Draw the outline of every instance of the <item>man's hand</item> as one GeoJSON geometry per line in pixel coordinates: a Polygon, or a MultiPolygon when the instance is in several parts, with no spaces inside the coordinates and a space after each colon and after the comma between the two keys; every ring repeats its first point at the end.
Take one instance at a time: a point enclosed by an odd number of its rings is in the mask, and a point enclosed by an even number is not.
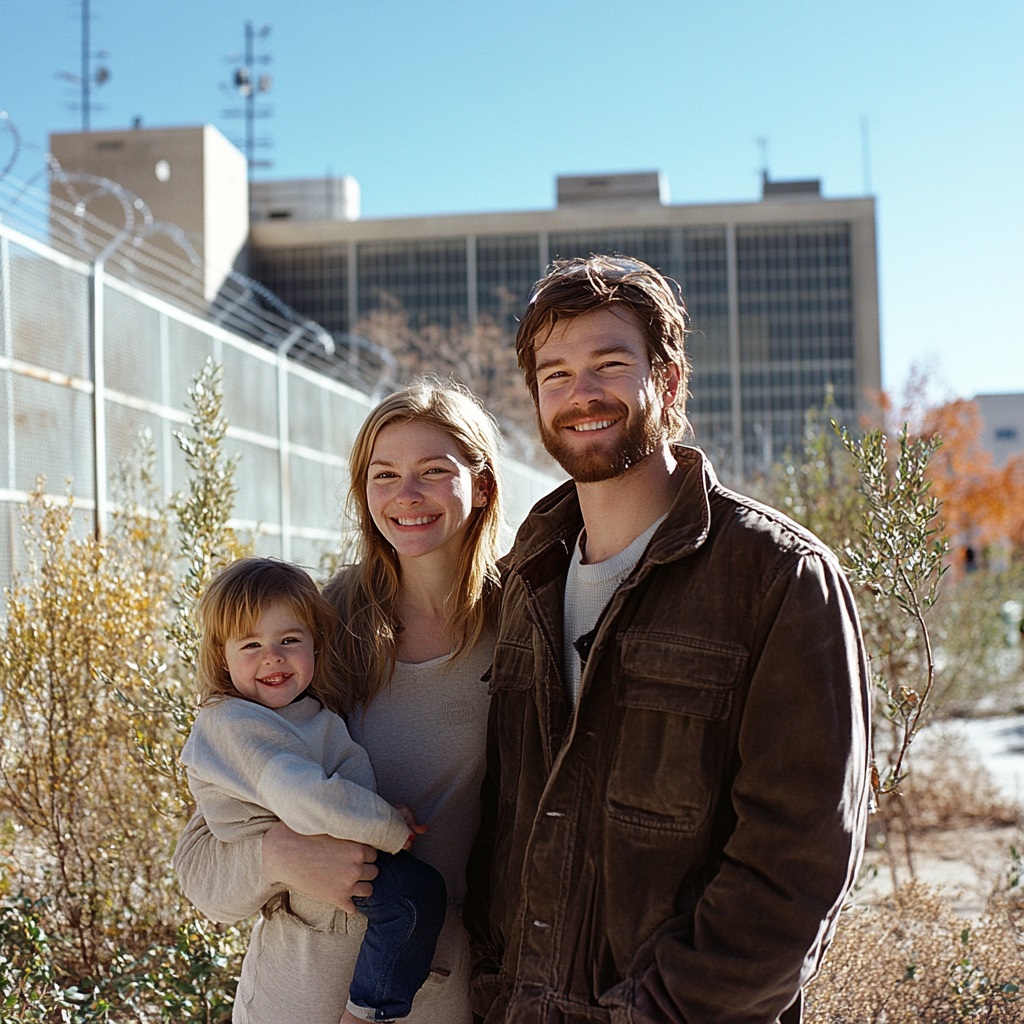
{"type": "Polygon", "coordinates": [[[371,881],[378,873],[374,863],[378,852],[370,846],[325,835],[301,835],[294,832],[280,821],[265,833],[262,840],[262,874],[264,882],[306,895],[340,907],[350,914],[357,911],[352,901],[353,896],[365,897],[372,893],[371,881]]]}

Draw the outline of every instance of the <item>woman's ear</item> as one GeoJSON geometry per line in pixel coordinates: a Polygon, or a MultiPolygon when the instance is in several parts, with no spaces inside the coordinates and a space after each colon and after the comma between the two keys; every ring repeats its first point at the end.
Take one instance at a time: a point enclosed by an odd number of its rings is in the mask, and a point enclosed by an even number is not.
{"type": "Polygon", "coordinates": [[[489,503],[492,483],[492,479],[489,472],[485,470],[477,475],[474,479],[473,484],[473,496],[472,503],[473,507],[484,507],[489,503]]]}

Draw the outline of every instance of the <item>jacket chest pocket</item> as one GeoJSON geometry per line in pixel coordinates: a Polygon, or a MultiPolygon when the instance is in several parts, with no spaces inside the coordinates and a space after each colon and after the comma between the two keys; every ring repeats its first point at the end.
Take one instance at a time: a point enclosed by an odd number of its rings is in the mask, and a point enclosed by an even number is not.
{"type": "Polygon", "coordinates": [[[707,817],[728,756],[729,715],[737,686],[747,662],[746,650],[716,646],[677,636],[624,636],[621,647],[620,674],[615,687],[616,723],[607,794],[609,815],[627,824],[644,828],[693,833],[707,817]]]}

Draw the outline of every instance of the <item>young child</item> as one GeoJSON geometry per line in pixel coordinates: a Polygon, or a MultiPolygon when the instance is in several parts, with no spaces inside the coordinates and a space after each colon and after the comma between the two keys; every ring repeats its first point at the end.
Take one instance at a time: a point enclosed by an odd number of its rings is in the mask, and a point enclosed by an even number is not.
{"type": "MultiPolygon", "coordinates": [[[[213,834],[229,843],[262,832],[279,819],[300,834],[325,834],[364,843],[379,849],[372,896],[354,900],[368,920],[344,1008],[338,1004],[338,979],[324,978],[324,1020],[389,1021],[408,1016],[413,998],[427,976],[446,909],[445,885],[438,872],[405,852],[420,831],[408,808],[394,808],[376,794],[373,772],[366,752],[351,739],[343,718],[322,706],[338,618],[309,575],[291,564],[251,557],[233,563],[213,580],[197,606],[202,641],[199,652],[200,708],[182,754],[190,789],[213,834]]],[[[295,893],[265,906],[263,914],[286,913],[295,930],[285,948],[275,949],[254,932],[245,957],[293,959],[314,950],[325,974],[332,969],[323,948],[324,933],[346,936],[346,915],[340,909],[295,893]]],[[[256,1006],[239,990],[233,1020],[281,1021],[281,1007],[256,1006]]]]}

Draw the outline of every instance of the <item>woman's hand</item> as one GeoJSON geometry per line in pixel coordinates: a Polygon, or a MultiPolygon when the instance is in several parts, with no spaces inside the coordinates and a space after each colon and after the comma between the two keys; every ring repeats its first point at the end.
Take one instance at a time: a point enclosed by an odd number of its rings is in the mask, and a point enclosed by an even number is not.
{"type": "Polygon", "coordinates": [[[374,862],[378,853],[374,848],[363,844],[324,835],[302,835],[294,832],[282,822],[278,822],[265,833],[262,840],[262,876],[266,883],[303,894],[340,907],[349,913],[357,912],[351,897],[372,895],[371,883],[378,873],[374,862]]]}

